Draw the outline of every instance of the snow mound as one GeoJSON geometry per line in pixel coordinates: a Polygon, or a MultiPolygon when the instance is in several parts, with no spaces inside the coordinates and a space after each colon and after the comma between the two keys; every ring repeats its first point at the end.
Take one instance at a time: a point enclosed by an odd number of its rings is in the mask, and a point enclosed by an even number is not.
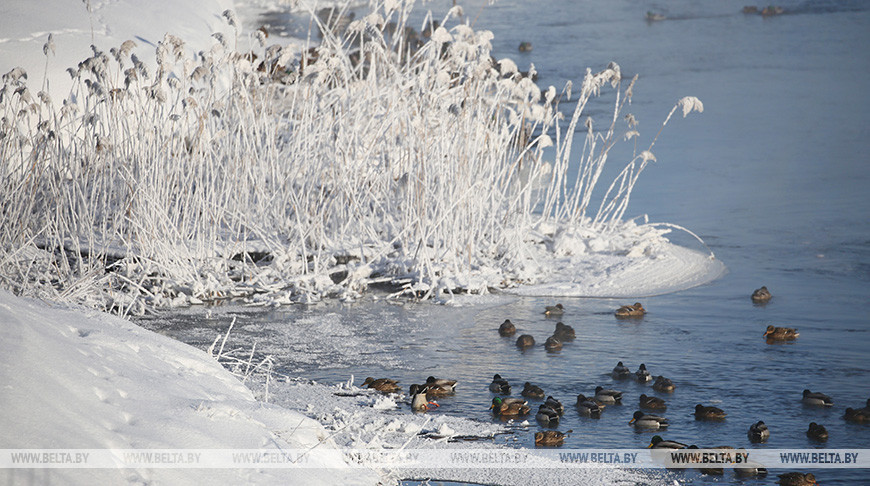
{"type": "MultiPolygon", "coordinates": [[[[235,377],[201,351],[140,328],[127,321],[92,311],[82,312],[53,308],[0,291],[0,381],[4,384],[0,400],[0,449],[254,449],[269,450],[322,448],[329,449],[336,447],[321,425],[299,413],[259,402],[235,377]]],[[[122,483],[201,484],[377,484],[382,478],[371,470],[349,469],[338,454],[319,458],[329,473],[314,469],[80,469],[9,470],[8,480],[40,477],[43,484],[118,484],[122,483]]]]}

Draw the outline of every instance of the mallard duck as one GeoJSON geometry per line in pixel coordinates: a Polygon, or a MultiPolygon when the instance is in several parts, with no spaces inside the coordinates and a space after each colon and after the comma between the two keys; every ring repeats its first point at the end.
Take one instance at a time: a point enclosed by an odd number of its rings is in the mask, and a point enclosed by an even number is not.
{"type": "Polygon", "coordinates": [[[639,406],[643,408],[655,410],[664,410],[667,408],[666,404],[664,400],[660,398],[652,396],[648,396],[643,393],[639,398],[639,406]]]}
{"type": "Polygon", "coordinates": [[[778,475],[778,483],[782,486],[809,486],[818,484],[815,479],[815,476],[811,473],[790,472],[788,473],[778,475]]]}
{"type": "Polygon", "coordinates": [[[716,407],[710,406],[705,406],[701,404],[696,405],[694,414],[696,420],[720,420],[725,418],[727,414],[722,410],[716,407]]]}
{"type": "Polygon", "coordinates": [[[610,389],[605,389],[601,386],[597,386],[595,390],[595,399],[607,404],[614,404],[621,401],[622,396],[622,392],[610,389]]]}
{"type": "Polygon", "coordinates": [[[648,448],[657,449],[684,449],[688,447],[686,444],[675,441],[668,440],[664,440],[660,435],[656,435],[651,438],[651,442],[648,448]]]}
{"type": "Polygon", "coordinates": [[[519,336],[516,342],[516,346],[522,349],[526,349],[535,345],[535,341],[533,336],[526,334],[519,336]]]}
{"type": "Polygon", "coordinates": [[[564,439],[571,430],[564,433],[558,431],[548,430],[535,433],[535,446],[560,446],[564,444],[564,439]]]}
{"type": "Polygon", "coordinates": [[[613,369],[611,375],[614,379],[619,380],[626,379],[631,376],[631,372],[629,368],[624,365],[622,361],[619,361],[617,365],[613,369]]]}
{"type": "Polygon", "coordinates": [[[647,11],[645,15],[645,19],[648,21],[661,21],[666,19],[666,16],[662,14],[653,12],[651,11],[647,11]]]}
{"type": "Polygon", "coordinates": [[[427,388],[422,385],[411,384],[410,389],[410,394],[412,398],[411,408],[415,411],[424,411],[428,410],[432,407],[438,407],[437,402],[429,400],[426,393],[427,388]]]}
{"type": "Polygon", "coordinates": [[[560,316],[564,314],[564,308],[561,303],[558,303],[554,306],[546,306],[544,314],[549,317],[560,316]]]}
{"type": "Polygon", "coordinates": [[[633,414],[633,418],[630,420],[629,424],[640,428],[653,429],[668,428],[668,420],[664,417],[648,414],[641,411],[637,411],[633,414]]]}
{"type": "Polygon", "coordinates": [[[802,395],[802,401],[805,405],[818,406],[829,407],[833,406],[833,402],[831,397],[822,393],[816,392],[812,392],[808,389],[804,389],[802,395]]]}
{"type": "Polygon", "coordinates": [[[848,421],[856,423],[865,423],[870,422],[870,413],[864,409],[858,409],[846,408],[843,418],[848,421]]]}
{"type": "Polygon", "coordinates": [[[530,42],[524,41],[519,44],[519,49],[518,47],[519,52],[528,52],[532,51],[532,45],[530,42]]]}
{"type": "Polygon", "coordinates": [[[443,379],[437,379],[433,376],[429,376],[425,384],[428,389],[427,392],[428,395],[441,396],[455,393],[455,387],[458,381],[443,379]]]}
{"type": "Polygon", "coordinates": [[[543,399],[545,396],[545,392],[539,387],[530,383],[531,382],[525,382],[524,387],[521,393],[522,396],[530,398],[539,398],[543,399]]]}
{"type": "Polygon", "coordinates": [[[514,335],[516,331],[515,325],[507,318],[499,327],[499,332],[500,336],[507,337],[514,335]]]}
{"type": "Polygon", "coordinates": [[[757,289],[753,292],[751,296],[751,300],[756,303],[764,303],[768,302],[771,298],[771,294],[765,286],[760,287],[762,288],[757,289]]]}
{"type": "MultiPolygon", "coordinates": [[[[785,12],[784,8],[780,6],[769,6],[763,8],[761,12],[761,16],[767,16],[780,15],[785,12]]],[[[811,484],[815,484],[814,482],[811,484]]],[[[811,483],[806,483],[809,484],[811,483]]]]}
{"type": "Polygon", "coordinates": [[[766,339],[770,341],[793,340],[799,336],[799,333],[797,329],[784,327],[776,327],[770,324],[763,335],[766,339]]]}
{"type": "Polygon", "coordinates": [[[367,377],[361,386],[366,386],[370,389],[374,389],[383,393],[397,393],[400,389],[398,380],[394,380],[386,378],[375,379],[372,377],[367,377]]]}
{"type": "Polygon", "coordinates": [[[646,312],[641,303],[638,302],[632,305],[626,305],[622,306],[615,311],[615,315],[620,318],[633,317],[642,317],[646,312]]]}
{"type": "Polygon", "coordinates": [[[578,394],[576,405],[578,412],[583,415],[595,418],[599,418],[604,405],[600,404],[592,399],[586,397],[582,394],[578,394]]]}
{"type": "Polygon", "coordinates": [[[546,350],[551,351],[557,351],[562,349],[562,342],[554,336],[549,336],[544,345],[546,350]]]}
{"type": "Polygon", "coordinates": [[[495,414],[501,416],[516,416],[529,414],[531,409],[525,400],[514,398],[506,398],[494,397],[490,409],[495,414]]]}
{"type": "Polygon", "coordinates": [[[669,379],[665,377],[660,375],[656,379],[653,385],[653,389],[657,391],[664,392],[672,392],[675,390],[675,386],[673,382],[669,379]]]}
{"type": "Polygon", "coordinates": [[[646,368],[645,364],[641,363],[638,370],[634,373],[635,380],[641,383],[646,383],[652,380],[652,377],[650,373],[646,368]]]}
{"type": "Polygon", "coordinates": [[[751,425],[749,429],[747,434],[750,442],[755,443],[763,442],[767,441],[770,435],[770,431],[766,425],[763,421],[759,421],[756,423],[751,425]]]}
{"type": "Polygon", "coordinates": [[[814,440],[819,441],[827,441],[828,437],[828,433],[826,429],[823,425],[818,424],[814,422],[811,422],[806,433],[807,437],[814,440]]]}
{"type": "Polygon", "coordinates": [[[576,337],[575,331],[572,326],[566,325],[561,322],[557,322],[553,336],[563,342],[574,340],[576,337]]]}
{"type": "Polygon", "coordinates": [[[558,425],[560,418],[559,413],[546,405],[547,404],[541,404],[536,415],[536,420],[545,426],[553,426],[558,425]]]}
{"type": "Polygon", "coordinates": [[[551,396],[548,396],[543,404],[549,407],[555,411],[561,416],[564,412],[564,407],[560,401],[551,396]]]}
{"type": "Polygon", "coordinates": [[[743,478],[762,476],[767,475],[768,471],[763,465],[750,461],[739,467],[735,467],[734,470],[735,476],[743,478]]]}
{"type": "Polygon", "coordinates": [[[489,388],[491,392],[507,395],[511,393],[511,387],[507,380],[503,379],[499,374],[495,374],[489,388]]]}

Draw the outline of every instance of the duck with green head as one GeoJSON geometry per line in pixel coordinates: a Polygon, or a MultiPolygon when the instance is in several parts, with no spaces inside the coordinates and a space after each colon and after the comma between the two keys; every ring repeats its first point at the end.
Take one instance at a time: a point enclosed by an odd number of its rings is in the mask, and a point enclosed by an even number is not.
{"type": "Polygon", "coordinates": [[[664,440],[660,435],[656,435],[651,438],[651,442],[648,448],[657,449],[684,449],[688,447],[688,445],[680,442],[668,440],[664,440]]]}
{"type": "Polygon", "coordinates": [[[818,392],[812,392],[808,389],[804,389],[802,393],[802,402],[806,405],[814,406],[831,407],[833,406],[833,401],[831,397],[825,394],[818,392]]]}
{"type": "Polygon", "coordinates": [[[667,419],[663,417],[655,415],[647,414],[641,411],[637,411],[633,414],[633,418],[630,420],[629,425],[633,425],[638,428],[651,429],[656,429],[667,428],[669,424],[667,419]]]}
{"type": "Polygon", "coordinates": [[[564,314],[564,308],[561,303],[557,303],[556,305],[552,306],[546,306],[544,314],[548,317],[553,317],[560,316],[564,314]]]}
{"type": "Polygon", "coordinates": [[[617,365],[613,369],[611,373],[612,378],[618,380],[626,379],[631,376],[631,372],[629,368],[624,365],[622,361],[619,361],[617,365]]]}

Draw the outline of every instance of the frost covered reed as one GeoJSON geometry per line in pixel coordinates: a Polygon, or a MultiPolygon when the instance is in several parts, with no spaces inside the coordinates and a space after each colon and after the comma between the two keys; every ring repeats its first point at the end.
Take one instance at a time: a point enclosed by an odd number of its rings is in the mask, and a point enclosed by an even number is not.
{"type": "MultiPolygon", "coordinates": [[[[169,34],[156,47],[156,68],[138,58],[132,40],[106,52],[94,47],[92,56],[68,70],[75,84],[66,98],[54,102],[44,90],[33,94],[21,69],[3,75],[0,100],[0,285],[20,294],[76,301],[121,313],[140,313],[151,307],[188,304],[236,296],[271,303],[316,300],[324,296],[353,297],[374,282],[388,282],[420,297],[459,290],[474,292],[536,280],[524,264],[547,253],[547,238],[559,228],[582,228],[586,233],[605,234],[621,231],[632,188],[653,156],[652,143],[628,162],[598,202],[593,198],[610,150],[621,137],[638,137],[632,117],[623,113],[635,80],[625,86],[616,63],[597,73],[588,70],[567,123],[558,102],[572,96],[572,87],[541,89],[511,61],[491,58],[491,32],[471,29],[456,6],[437,24],[427,15],[430,37],[422,42],[407,25],[412,2],[393,0],[378,4],[367,16],[351,22],[340,37],[324,25],[321,45],[301,50],[266,44],[262,32],[251,42],[215,34],[212,49],[190,56],[182,40],[169,34]],[[573,140],[588,101],[610,85],[616,98],[609,128],[595,132],[587,119],[581,154],[572,154],[573,140]]],[[[701,110],[700,100],[685,97],[674,109],[701,110]]],[[[232,11],[223,16],[237,30],[240,25],[232,11]]],[[[45,56],[54,50],[50,37],[45,56]]]]}

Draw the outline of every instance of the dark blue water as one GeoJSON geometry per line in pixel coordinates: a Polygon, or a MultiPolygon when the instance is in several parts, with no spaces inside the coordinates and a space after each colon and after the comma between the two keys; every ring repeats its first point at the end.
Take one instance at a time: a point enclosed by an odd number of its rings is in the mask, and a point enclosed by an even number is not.
{"type": "MultiPolygon", "coordinates": [[[[681,224],[700,234],[729,269],[729,274],[704,287],[643,300],[650,314],[638,321],[618,321],[611,312],[624,302],[600,299],[561,299],[568,310],[562,320],[576,328],[578,339],[552,355],[539,346],[522,353],[495,329],[507,317],[542,343],[556,323],[541,314],[547,299],[497,297],[460,308],[420,304],[397,305],[367,301],[354,304],[330,303],[265,311],[217,308],[212,319],[182,314],[145,323],[205,349],[235,314],[234,344],[276,356],[283,371],[327,382],[346,381],[349,376],[391,376],[409,384],[436,375],[461,380],[459,392],[435,412],[490,420],[488,382],[498,372],[519,389],[529,380],[570,406],[578,393],[589,394],[599,384],[625,391],[624,406],[608,407],[600,421],[581,417],[569,406],[560,428],[575,430],[564,447],[645,447],[653,433],[638,433],[627,425],[641,392],[666,398],[671,426],[663,437],[704,446],[788,448],[870,448],[870,427],[846,423],[841,417],[846,407],[861,407],[870,395],[870,320],[864,306],[870,296],[870,186],[867,76],[870,72],[870,5],[860,2],[783,2],[788,14],[770,18],[740,13],[745,1],[599,2],[555,0],[545,4],[501,0],[493,6],[473,1],[464,8],[477,27],[494,31],[494,56],[515,58],[521,69],[534,62],[542,87],[580,81],[587,66],[597,70],[616,60],[626,75],[640,74],[631,111],[640,121],[641,138],[654,136],[669,109],[682,95],[698,96],[705,104],[704,114],[673,119],[654,150],[658,161],[647,169],[635,190],[627,216],[649,213],[651,220],[681,224]],[[654,375],[664,374],[678,385],[674,394],[657,394],[647,385],[613,382],[608,373],[620,359],[634,370],[643,361],[654,375]],[[794,344],[768,345],[760,335],[768,324],[798,327],[802,335],[794,344]],[[714,404],[729,413],[722,423],[696,422],[690,414],[696,403],[714,404]],[[799,401],[804,388],[834,396],[833,409],[805,408],[799,401]],[[759,419],[771,427],[771,439],[761,447],[748,444],[746,430],[759,419]],[[810,421],[825,424],[831,436],[826,445],[810,442],[804,434],[810,421]],[[775,296],[765,307],[751,304],[749,293],[765,284],[775,296]],[[657,23],[643,20],[648,9],[669,17],[657,23]],[[533,42],[532,53],[517,53],[520,41],[533,42]]],[[[858,484],[870,481],[870,470],[816,470],[820,484],[858,484]]],[[[688,471],[675,478],[703,484],[712,480],[688,471]]],[[[611,97],[591,105],[592,115],[610,110],[611,97]]],[[[611,161],[624,160],[629,146],[615,149],[611,161]]],[[[769,477],[752,484],[774,484],[779,470],[772,470],[769,477]]],[[[445,10],[451,2],[431,2],[426,7],[445,10]]],[[[531,432],[518,445],[532,447],[531,432]]],[[[738,481],[726,472],[724,483],[738,481]]]]}

